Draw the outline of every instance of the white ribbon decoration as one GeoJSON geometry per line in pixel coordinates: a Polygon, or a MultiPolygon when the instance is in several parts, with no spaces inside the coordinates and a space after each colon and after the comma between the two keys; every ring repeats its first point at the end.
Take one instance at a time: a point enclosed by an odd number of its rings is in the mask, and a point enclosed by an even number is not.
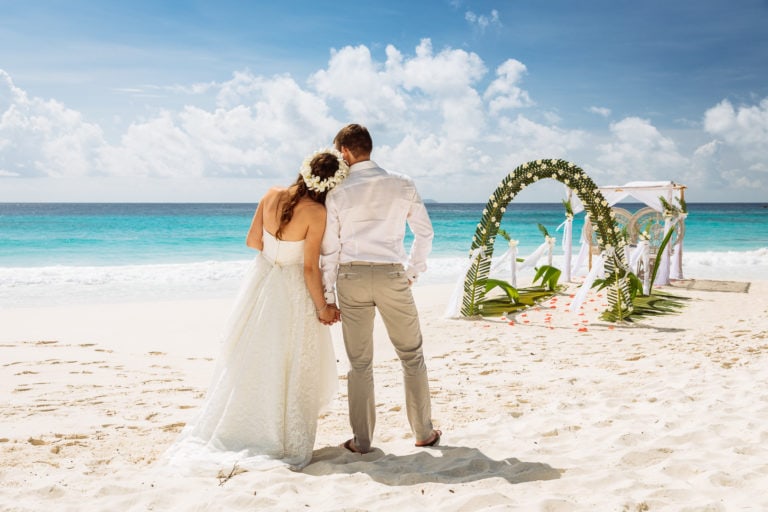
{"type": "Polygon", "coordinates": [[[509,240],[509,249],[499,258],[493,261],[490,271],[492,273],[499,269],[508,259],[511,260],[510,267],[510,283],[513,287],[517,287],[517,247],[519,243],[517,240],[509,240]]]}
{"type": "Polygon", "coordinates": [[[565,228],[563,233],[562,244],[564,252],[564,263],[563,276],[565,283],[570,282],[571,278],[571,269],[572,247],[572,231],[573,217],[567,216],[565,223],[565,228]]]}
{"type": "Polygon", "coordinates": [[[519,270],[534,266],[547,250],[551,250],[551,246],[549,240],[544,241],[537,249],[520,264],[519,270]]]}
{"type": "Polygon", "coordinates": [[[547,265],[552,266],[553,251],[556,244],[556,239],[553,237],[547,236],[545,241],[549,244],[548,250],[547,265]]]}
{"type": "MultiPolygon", "coordinates": [[[[682,264],[682,253],[683,245],[682,240],[678,240],[676,245],[672,249],[674,256],[671,261],[670,276],[673,279],[683,279],[682,264]]],[[[681,213],[676,221],[682,225],[687,217],[687,213],[681,213]]]]}
{"type": "Polygon", "coordinates": [[[510,249],[509,250],[511,261],[510,269],[511,275],[511,279],[510,284],[515,288],[517,288],[517,253],[518,240],[510,240],[509,245],[510,249]]]}
{"type": "MultiPolygon", "coordinates": [[[[653,284],[658,285],[669,285],[670,249],[669,244],[661,254],[657,254],[656,258],[660,260],[656,278],[653,284]]],[[[674,227],[675,221],[673,218],[666,216],[664,223],[664,238],[674,227]]]]}
{"type": "Polygon", "coordinates": [[[637,277],[640,264],[642,260],[642,268],[644,269],[643,282],[643,294],[648,295],[650,288],[650,277],[651,269],[649,269],[650,255],[650,247],[648,239],[640,239],[637,245],[633,250],[630,259],[630,269],[637,277]]]}
{"type": "Polygon", "coordinates": [[[592,267],[585,280],[575,295],[570,307],[570,311],[573,312],[577,311],[586,298],[587,294],[591,288],[598,275],[603,275],[604,263],[603,254],[601,253],[594,258],[592,267]]]}
{"type": "Polygon", "coordinates": [[[485,258],[485,247],[481,246],[473,250],[468,259],[455,285],[443,316],[446,318],[459,318],[462,304],[463,302],[464,284],[468,271],[478,258],[485,258]]]}

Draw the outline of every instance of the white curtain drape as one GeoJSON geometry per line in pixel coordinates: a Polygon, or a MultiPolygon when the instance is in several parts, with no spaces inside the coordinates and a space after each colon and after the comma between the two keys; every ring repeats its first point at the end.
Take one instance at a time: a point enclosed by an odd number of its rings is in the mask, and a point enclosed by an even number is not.
{"type": "Polygon", "coordinates": [[[477,247],[470,255],[461,272],[457,281],[454,286],[452,293],[443,316],[447,318],[456,318],[460,317],[461,308],[463,301],[464,283],[467,273],[476,260],[480,257],[484,256],[485,252],[484,247],[477,247]]]}
{"type": "Polygon", "coordinates": [[[570,307],[570,311],[573,312],[577,311],[586,298],[587,295],[597,277],[603,275],[604,265],[603,255],[601,254],[596,256],[591,269],[587,275],[583,283],[575,295],[570,307]]]}
{"type": "Polygon", "coordinates": [[[563,277],[565,282],[570,282],[571,278],[572,240],[572,229],[573,221],[572,217],[568,216],[564,224],[564,229],[562,243],[564,254],[564,262],[563,277]]]}

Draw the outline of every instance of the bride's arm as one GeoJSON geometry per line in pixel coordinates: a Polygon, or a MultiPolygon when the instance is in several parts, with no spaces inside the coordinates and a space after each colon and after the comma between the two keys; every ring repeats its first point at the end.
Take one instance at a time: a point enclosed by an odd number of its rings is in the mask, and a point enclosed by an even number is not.
{"type": "Polygon", "coordinates": [[[304,274],[305,282],[320,320],[327,322],[333,319],[336,315],[330,311],[324,297],[324,292],[322,282],[322,274],[319,267],[320,248],[325,229],[326,219],[326,211],[324,207],[318,204],[313,210],[309,216],[308,228],[304,246],[304,274]]]}
{"type": "Polygon", "coordinates": [[[266,194],[259,202],[246,238],[246,245],[251,248],[261,251],[263,250],[263,213],[266,194]]]}

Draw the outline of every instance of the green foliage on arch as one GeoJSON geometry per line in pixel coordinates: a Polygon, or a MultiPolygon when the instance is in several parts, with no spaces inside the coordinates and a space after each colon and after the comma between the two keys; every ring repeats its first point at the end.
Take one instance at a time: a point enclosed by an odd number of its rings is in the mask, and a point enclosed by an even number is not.
{"type": "Polygon", "coordinates": [[[572,189],[582,202],[596,232],[598,244],[603,252],[607,277],[613,284],[607,292],[610,310],[615,312],[617,318],[621,319],[632,312],[632,304],[627,278],[629,273],[625,250],[625,243],[614,221],[612,209],[591,178],[579,167],[572,163],[557,159],[533,161],[520,165],[504,178],[489,199],[483,211],[483,216],[477,227],[470,250],[473,262],[465,277],[461,314],[466,317],[482,314],[480,303],[484,297],[489,276],[495,239],[507,206],[522,189],[541,179],[555,179],[572,189]]]}

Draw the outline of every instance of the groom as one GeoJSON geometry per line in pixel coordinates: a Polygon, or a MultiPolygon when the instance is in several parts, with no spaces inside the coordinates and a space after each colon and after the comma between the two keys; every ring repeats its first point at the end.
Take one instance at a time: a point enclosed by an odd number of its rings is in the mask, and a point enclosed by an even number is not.
{"type": "Polygon", "coordinates": [[[333,141],[350,167],[349,176],[329,193],[326,198],[327,222],[322,247],[321,264],[327,304],[336,304],[334,287],[337,291],[342,320],[343,339],[350,364],[348,376],[349,417],[354,437],[342,445],[349,450],[360,454],[370,451],[375,422],[375,409],[373,367],[373,333],[375,309],[379,312],[403,368],[407,416],[418,446],[435,446],[443,434],[432,426],[430,393],[422,349],[422,338],[418,315],[410,286],[425,269],[434,234],[429,216],[412,180],[405,176],[388,172],[370,160],[372,140],[367,128],[357,124],[350,124],[340,130],[333,141]],[[406,221],[415,236],[409,254],[405,255],[404,240],[406,221]]]}

